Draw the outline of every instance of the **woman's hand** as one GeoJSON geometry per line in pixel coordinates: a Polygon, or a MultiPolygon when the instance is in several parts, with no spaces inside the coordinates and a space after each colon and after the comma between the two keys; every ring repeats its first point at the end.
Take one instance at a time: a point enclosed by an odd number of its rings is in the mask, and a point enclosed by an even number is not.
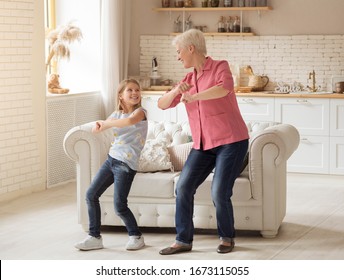
{"type": "Polygon", "coordinates": [[[171,91],[166,92],[163,96],[159,98],[158,103],[158,107],[163,110],[168,108],[171,105],[175,98],[176,98],[189,90],[189,89],[193,86],[185,82],[182,82],[174,87],[171,91]]]}
{"type": "Polygon", "coordinates": [[[176,91],[177,89],[179,93],[182,94],[188,91],[188,90],[193,86],[185,82],[183,82],[179,84],[176,88],[176,91]]]}
{"type": "Polygon", "coordinates": [[[186,104],[187,103],[189,103],[196,100],[195,98],[195,94],[193,94],[193,95],[187,92],[183,94],[182,95],[181,99],[180,101],[186,104]]]}

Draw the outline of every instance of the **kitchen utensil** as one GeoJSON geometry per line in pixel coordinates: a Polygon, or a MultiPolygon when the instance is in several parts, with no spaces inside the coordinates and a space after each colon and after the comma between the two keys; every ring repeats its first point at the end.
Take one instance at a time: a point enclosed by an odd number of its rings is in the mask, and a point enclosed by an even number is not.
{"type": "Polygon", "coordinates": [[[344,81],[340,81],[342,82],[337,82],[335,85],[335,92],[338,93],[344,93],[344,81]]]}
{"type": "Polygon", "coordinates": [[[265,86],[268,84],[269,80],[270,79],[266,76],[251,75],[250,77],[249,75],[249,81],[248,85],[250,88],[251,86],[253,91],[260,91],[264,90],[265,86]]]}
{"type": "Polygon", "coordinates": [[[336,91],[336,84],[337,82],[341,82],[344,81],[344,76],[339,76],[340,75],[336,76],[332,76],[331,79],[331,84],[332,86],[331,91],[334,92],[336,91]]]}

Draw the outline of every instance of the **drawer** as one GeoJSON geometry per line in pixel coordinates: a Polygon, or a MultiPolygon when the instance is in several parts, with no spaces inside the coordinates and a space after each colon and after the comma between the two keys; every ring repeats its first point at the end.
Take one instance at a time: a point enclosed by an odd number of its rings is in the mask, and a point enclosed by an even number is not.
{"type": "Polygon", "coordinates": [[[250,97],[237,97],[237,101],[242,115],[244,120],[247,121],[274,121],[274,98],[250,97]]]}
{"type": "Polygon", "coordinates": [[[290,124],[295,126],[299,131],[301,135],[306,135],[329,136],[329,99],[305,98],[281,98],[275,100],[275,121],[278,122],[290,124]]]}
{"type": "Polygon", "coordinates": [[[300,135],[300,143],[298,148],[289,159],[287,163],[288,171],[289,172],[312,173],[329,174],[329,137],[323,136],[310,136],[300,135]]]}

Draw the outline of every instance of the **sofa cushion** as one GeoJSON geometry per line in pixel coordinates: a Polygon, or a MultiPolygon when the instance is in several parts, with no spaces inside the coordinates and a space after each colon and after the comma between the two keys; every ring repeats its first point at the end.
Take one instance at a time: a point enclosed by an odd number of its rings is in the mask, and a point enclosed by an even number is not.
{"type": "Polygon", "coordinates": [[[170,142],[164,138],[162,139],[147,139],[143,149],[140,156],[139,163],[138,172],[152,172],[164,170],[172,170],[173,168],[167,148],[170,142]]]}
{"type": "Polygon", "coordinates": [[[167,147],[174,170],[175,171],[181,171],[193,146],[193,142],[189,142],[187,143],[181,144],[167,147]]]}
{"type": "MultiPolygon", "coordinates": [[[[249,182],[248,174],[244,173],[243,173],[236,179],[235,184],[233,190],[232,201],[247,201],[251,199],[252,197],[250,181],[249,182]]],[[[206,179],[200,186],[197,190],[195,196],[195,201],[199,202],[202,201],[211,201],[211,185],[214,173],[211,173],[206,179]]],[[[175,187],[178,181],[179,177],[180,176],[176,176],[174,180],[175,182],[175,187]]]]}
{"type": "Polygon", "coordinates": [[[130,192],[130,197],[138,197],[159,198],[174,198],[174,178],[180,174],[180,172],[165,172],[161,172],[147,173],[137,173],[132,184],[130,192]]]}

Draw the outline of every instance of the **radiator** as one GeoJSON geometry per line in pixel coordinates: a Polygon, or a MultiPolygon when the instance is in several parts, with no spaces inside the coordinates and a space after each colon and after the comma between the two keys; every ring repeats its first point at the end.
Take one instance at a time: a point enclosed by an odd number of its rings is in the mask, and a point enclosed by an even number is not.
{"type": "Polygon", "coordinates": [[[64,152],[63,145],[63,140],[66,133],[75,126],[88,122],[100,119],[102,119],[101,100],[100,92],[92,92],[94,93],[76,94],[69,94],[62,96],[49,96],[47,99],[47,187],[50,188],[69,181],[75,180],[76,176],[76,167],[75,162],[68,158],[64,152]]]}

